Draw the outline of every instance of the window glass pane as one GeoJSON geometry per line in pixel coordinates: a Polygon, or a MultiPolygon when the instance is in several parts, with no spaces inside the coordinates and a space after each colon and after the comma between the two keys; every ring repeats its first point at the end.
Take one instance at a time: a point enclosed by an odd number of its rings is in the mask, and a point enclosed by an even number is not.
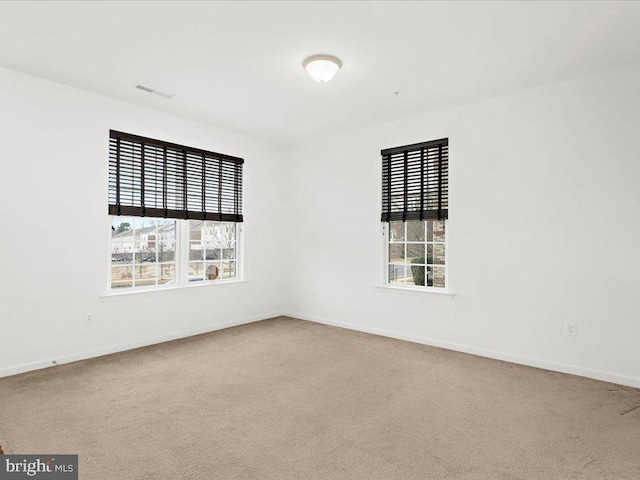
{"type": "Polygon", "coordinates": [[[210,242],[217,240],[216,233],[217,228],[214,228],[215,223],[210,221],[205,221],[198,225],[200,232],[200,237],[203,241],[210,242]]]}
{"type": "Polygon", "coordinates": [[[135,248],[136,252],[134,258],[134,263],[139,264],[152,264],[156,262],[156,251],[151,251],[143,246],[137,244],[135,248]]]}
{"type": "Polygon", "coordinates": [[[445,242],[445,221],[427,221],[427,241],[432,242],[445,242]]]}
{"type": "Polygon", "coordinates": [[[223,278],[236,278],[236,262],[234,261],[228,261],[226,262],[222,262],[221,266],[221,270],[220,277],[223,278]]]}
{"type": "Polygon", "coordinates": [[[429,266],[427,267],[426,268],[426,272],[425,285],[428,286],[433,286],[433,267],[429,266]]]}
{"type": "Polygon", "coordinates": [[[235,237],[236,225],[232,223],[208,222],[207,228],[208,228],[210,237],[222,242],[231,242],[235,241],[235,237]]]}
{"type": "Polygon", "coordinates": [[[389,264],[389,283],[404,283],[405,273],[405,265],[389,264]]]}
{"type": "Polygon", "coordinates": [[[236,258],[236,254],[235,243],[230,243],[226,248],[222,249],[222,258],[227,259],[234,259],[236,258]]]}
{"type": "Polygon", "coordinates": [[[204,262],[190,262],[189,265],[188,270],[189,282],[200,281],[204,280],[204,270],[205,272],[204,262]]]}
{"type": "Polygon", "coordinates": [[[202,241],[203,245],[206,250],[212,250],[219,249],[220,247],[220,242],[214,241],[202,241]]]}
{"type": "Polygon", "coordinates": [[[231,242],[235,241],[235,223],[226,223],[206,221],[190,221],[190,239],[195,240],[200,240],[208,242],[231,242]]]}
{"type": "Polygon", "coordinates": [[[214,263],[208,263],[206,267],[206,279],[209,280],[215,280],[221,277],[221,272],[220,265],[219,261],[214,263]]]}
{"type": "Polygon", "coordinates": [[[445,221],[441,220],[442,221],[433,221],[433,241],[438,242],[445,242],[445,221]]]}
{"type": "Polygon", "coordinates": [[[204,244],[201,242],[190,242],[189,247],[189,261],[198,260],[204,260],[205,252],[204,244]]]}
{"type": "Polygon", "coordinates": [[[134,225],[134,218],[130,217],[126,217],[114,216],[112,219],[112,236],[115,236],[124,232],[132,230],[134,225]]]}
{"type": "Polygon", "coordinates": [[[235,241],[236,239],[236,224],[234,223],[226,223],[225,226],[225,235],[227,240],[231,241],[235,241]]]}
{"type": "Polygon", "coordinates": [[[157,242],[158,262],[162,262],[175,261],[176,231],[176,222],[172,220],[166,220],[162,219],[157,221],[158,226],[157,237],[158,235],[157,242]]]}
{"type": "Polygon", "coordinates": [[[220,260],[221,258],[221,249],[219,248],[211,248],[207,247],[205,251],[205,256],[206,260],[220,260]]]}
{"type": "Polygon", "coordinates": [[[427,265],[428,264],[433,264],[433,244],[427,244],[426,247],[426,256],[425,256],[427,265]]]}
{"type": "Polygon", "coordinates": [[[389,223],[389,237],[390,241],[404,241],[405,237],[404,233],[405,231],[405,222],[394,221],[389,223]]]}
{"type": "Polygon", "coordinates": [[[203,239],[202,233],[204,226],[205,222],[198,220],[188,220],[189,236],[189,240],[199,241],[203,239]]]}
{"type": "Polygon", "coordinates": [[[166,241],[162,241],[158,243],[158,262],[171,262],[175,261],[175,242],[166,241]]]}
{"type": "Polygon", "coordinates": [[[115,288],[132,287],[133,266],[118,266],[111,268],[111,288],[115,288]]]}
{"type": "Polygon", "coordinates": [[[433,245],[433,262],[434,264],[443,265],[445,264],[445,245],[443,244],[437,244],[433,245]]]}
{"type": "Polygon", "coordinates": [[[408,283],[421,286],[425,286],[425,266],[421,265],[410,265],[411,274],[411,278],[406,279],[408,283]]]}
{"type": "Polygon", "coordinates": [[[421,221],[406,221],[407,227],[407,241],[425,241],[425,222],[421,221]]]}
{"type": "Polygon", "coordinates": [[[112,259],[111,257],[112,264],[118,264],[127,263],[129,264],[133,262],[133,243],[123,244],[118,244],[116,249],[114,246],[114,239],[112,239],[112,259]]]}
{"type": "Polygon", "coordinates": [[[433,286],[438,287],[444,288],[445,286],[445,268],[443,267],[433,267],[433,286]]]}
{"type": "Polygon", "coordinates": [[[150,265],[135,265],[135,286],[148,286],[156,284],[156,267],[155,263],[150,265]]]}
{"type": "Polygon", "coordinates": [[[389,262],[400,263],[404,263],[405,259],[405,244],[389,244],[389,262]]]}
{"type": "Polygon", "coordinates": [[[407,250],[407,262],[412,263],[425,264],[425,244],[407,244],[406,248],[407,250]]]}
{"type": "Polygon", "coordinates": [[[135,249],[136,253],[135,258],[136,263],[156,263],[157,235],[157,230],[154,219],[136,219],[135,240],[135,249]]]}
{"type": "Polygon", "coordinates": [[[175,263],[171,263],[167,264],[160,264],[158,268],[158,283],[159,285],[171,283],[175,283],[175,263]]]}

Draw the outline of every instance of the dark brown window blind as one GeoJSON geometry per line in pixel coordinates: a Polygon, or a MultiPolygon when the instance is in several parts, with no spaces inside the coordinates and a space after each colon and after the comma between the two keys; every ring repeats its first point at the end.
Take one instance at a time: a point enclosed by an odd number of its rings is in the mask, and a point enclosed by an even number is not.
{"type": "Polygon", "coordinates": [[[433,141],[382,150],[382,214],[381,218],[382,222],[397,221],[444,219],[448,218],[448,138],[433,141]]]}
{"type": "Polygon", "coordinates": [[[109,214],[234,222],[242,222],[242,189],[243,159],[112,130],[110,134],[109,159],[109,214]]]}

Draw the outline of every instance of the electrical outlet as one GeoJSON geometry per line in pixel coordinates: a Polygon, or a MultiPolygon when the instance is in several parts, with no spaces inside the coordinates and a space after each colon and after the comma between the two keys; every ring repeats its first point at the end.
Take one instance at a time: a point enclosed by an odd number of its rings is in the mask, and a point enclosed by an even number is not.
{"type": "Polygon", "coordinates": [[[574,322],[565,322],[565,335],[568,336],[577,336],[577,324],[574,322]]]}

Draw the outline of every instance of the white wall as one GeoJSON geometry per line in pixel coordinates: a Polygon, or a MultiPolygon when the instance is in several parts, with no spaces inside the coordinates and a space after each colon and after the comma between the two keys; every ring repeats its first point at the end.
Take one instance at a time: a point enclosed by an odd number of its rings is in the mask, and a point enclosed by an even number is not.
{"type": "Polygon", "coordinates": [[[305,143],[289,150],[289,232],[296,232],[287,255],[293,267],[288,282],[290,314],[316,320],[549,368],[640,386],[640,309],[637,301],[640,284],[640,66],[636,65],[537,89],[305,143]],[[381,149],[442,138],[450,139],[450,206],[449,239],[450,283],[456,295],[452,300],[375,288],[380,281],[380,215],[381,149]],[[563,334],[565,320],[577,322],[577,337],[568,337],[563,334]]]}
{"type": "Polygon", "coordinates": [[[0,68],[0,220],[0,296],[0,376],[162,340],[288,312],[296,316],[554,369],[640,386],[640,322],[637,305],[640,259],[640,134],[640,66],[633,66],[534,90],[313,141],[285,150],[264,142],[0,68]],[[245,157],[245,237],[246,283],[210,286],[102,300],[108,274],[107,151],[109,128],[245,157]],[[456,295],[452,300],[380,289],[380,149],[444,137],[450,138],[450,283],[456,295]],[[578,337],[563,336],[565,319],[578,323],[578,337]]]}
{"type": "Polygon", "coordinates": [[[274,214],[282,204],[282,149],[266,142],[167,115],[5,69],[0,69],[0,229],[0,296],[0,376],[89,356],[278,314],[283,309],[282,278],[278,251],[283,219],[274,214]],[[245,161],[245,283],[207,286],[107,300],[99,298],[106,290],[109,262],[109,223],[107,214],[108,150],[109,128],[243,157],[245,161]]]}

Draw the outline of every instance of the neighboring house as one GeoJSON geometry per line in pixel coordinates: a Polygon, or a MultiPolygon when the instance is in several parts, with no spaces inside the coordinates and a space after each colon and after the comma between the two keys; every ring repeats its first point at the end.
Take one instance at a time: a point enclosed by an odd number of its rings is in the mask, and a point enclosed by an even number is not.
{"type": "Polygon", "coordinates": [[[156,226],[135,229],[135,239],[133,229],[126,230],[112,235],[112,254],[137,253],[148,251],[155,251],[158,240],[156,237],[159,236],[160,248],[167,250],[172,249],[175,242],[175,224],[171,224],[160,227],[156,233],[156,226]]]}
{"type": "Polygon", "coordinates": [[[133,230],[124,230],[123,232],[117,233],[114,230],[112,237],[112,254],[125,253],[130,253],[134,251],[133,234],[133,230]]]}
{"type": "MultiPolygon", "coordinates": [[[[200,241],[204,243],[219,242],[229,242],[234,240],[235,230],[235,224],[231,223],[223,223],[213,222],[207,223],[203,221],[193,221],[190,227],[189,237],[190,241],[200,241]]],[[[207,248],[211,248],[211,246],[207,244],[207,248]]],[[[221,245],[215,245],[218,247],[221,245]]]]}
{"type": "MultiPolygon", "coordinates": [[[[112,254],[141,253],[155,251],[158,244],[159,249],[167,251],[174,248],[176,235],[174,222],[168,224],[160,226],[157,231],[155,226],[136,229],[134,239],[134,229],[129,229],[119,233],[113,232],[112,239],[112,254]]],[[[204,248],[227,248],[219,242],[233,242],[235,233],[235,225],[231,223],[206,223],[202,221],[193,221],[190,226],[189,238],[192,243],[190,249],[197,250],[204,248]]]]}

